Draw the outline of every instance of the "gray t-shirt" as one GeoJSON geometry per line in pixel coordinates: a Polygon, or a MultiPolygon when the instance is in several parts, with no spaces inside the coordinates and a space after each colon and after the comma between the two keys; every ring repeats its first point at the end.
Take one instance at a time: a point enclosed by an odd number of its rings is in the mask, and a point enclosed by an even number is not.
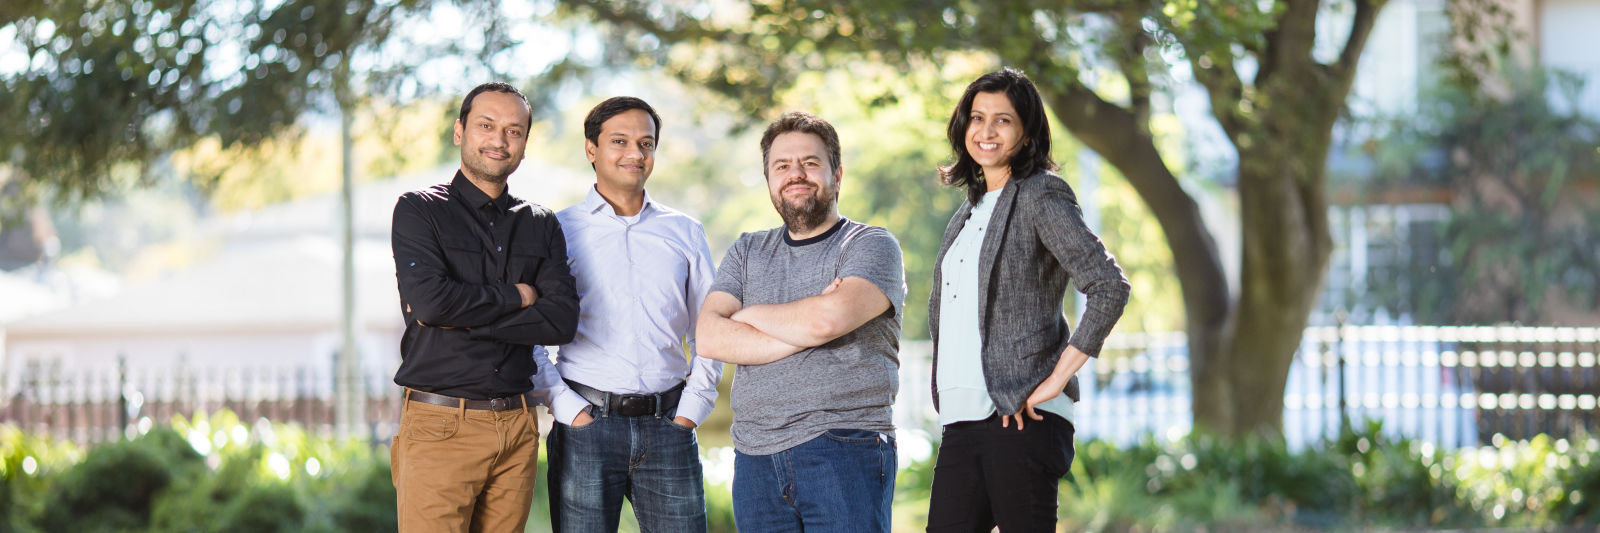
{"type": "Polygon", "coordinates": [[[885,229],[842,219],[839,225],[823,235],[803,241],[787,241],[784,227],[744,234],[726,253],[710,291],[723,291],[740,300],[743,306],[786,303],[820,294],[835,278],[858,277],[875,284],[890,300],[892,308],[853,331],[831,341],[765,365],[738,366],[732,388],[731,400],[734,416],[731,432],[736,449],[745,454],[766,455],[780,452],[815,438],[830,429],[860,429],[883,432],[893,432],[892,407],[898,388],[898,346],[906,287],[900,247],[894,236],[885,229]]]}

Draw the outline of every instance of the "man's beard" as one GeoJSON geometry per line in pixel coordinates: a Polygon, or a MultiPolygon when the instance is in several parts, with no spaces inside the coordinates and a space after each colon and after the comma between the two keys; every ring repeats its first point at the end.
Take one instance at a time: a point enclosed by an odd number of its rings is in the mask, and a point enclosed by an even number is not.
{"type": "Polygon", "coordinates": [[[838,188],[821,191],[825,199],[819,199],[817,194],[810,195],[799,205],[793,205],[780,196],[774,203],[788,231],[792,233],[806,233],[823,224],[834,210],[838,196],[838,188]]]}
{"type": "Polygon", "coordinates": [[[516,170],[520,162],[516,163],[495,165],[495,161],[491,160],[479,153],[474,157],[469,157],[467,152],[463,151],[463,165],[474,174],[476,178],[492,183],[503,185],[507,182],[510,173],[516,170]]]}

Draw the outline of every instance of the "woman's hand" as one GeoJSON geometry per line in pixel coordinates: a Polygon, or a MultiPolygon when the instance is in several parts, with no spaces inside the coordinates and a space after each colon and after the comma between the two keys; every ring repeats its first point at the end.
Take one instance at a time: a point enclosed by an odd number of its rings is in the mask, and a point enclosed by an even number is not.
{"type": "Polygon", "coordinates": [[[1043,416],[1035,412],[1035,406],[1052,399],[1061,394],[1063,390],[1072,377],[1088,361],[1089,355],[1069,344],[1062,354],[1051,374],[1041,383],[1034,390],[1026,399],[1022,408],[1016,413],[1002,416],[1002,427],[1009,427],[1012,420],[1020,432],[1024,427],[1025,417],[1042,422],[1043,416]]]}

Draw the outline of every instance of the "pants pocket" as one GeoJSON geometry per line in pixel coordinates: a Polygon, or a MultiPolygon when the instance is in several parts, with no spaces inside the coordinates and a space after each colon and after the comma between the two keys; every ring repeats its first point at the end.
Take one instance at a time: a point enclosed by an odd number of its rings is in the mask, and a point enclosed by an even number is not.
{"type": "Polygon", "coordinates": [[[426,442],[441,441],[453,437],[459,429],[460,421],[459,415],[454,413],[447,414],[418,409],[409,409],[402,417],[401,428],[401,435],[410,440],[426,442]]]}

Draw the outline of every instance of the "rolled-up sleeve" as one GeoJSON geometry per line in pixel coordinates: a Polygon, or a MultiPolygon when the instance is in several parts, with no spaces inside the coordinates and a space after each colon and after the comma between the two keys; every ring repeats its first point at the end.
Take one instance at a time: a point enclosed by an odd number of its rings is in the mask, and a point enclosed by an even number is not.
{"type": "Polygon", "coordinates": [[[1025,211],[1032,214],[1036,232],[1044,245],[1068,273],[1075,288],[1086,296],[1084,312],[1068,343],[1091,356],[1098,356],[1104,341],[1122,314],[1130,293],[1130,284],[1115,259],[1106,249],[1102,242],[1088,227],[1073,192],[1064,183],[1037,195],[1025,211]]]}

